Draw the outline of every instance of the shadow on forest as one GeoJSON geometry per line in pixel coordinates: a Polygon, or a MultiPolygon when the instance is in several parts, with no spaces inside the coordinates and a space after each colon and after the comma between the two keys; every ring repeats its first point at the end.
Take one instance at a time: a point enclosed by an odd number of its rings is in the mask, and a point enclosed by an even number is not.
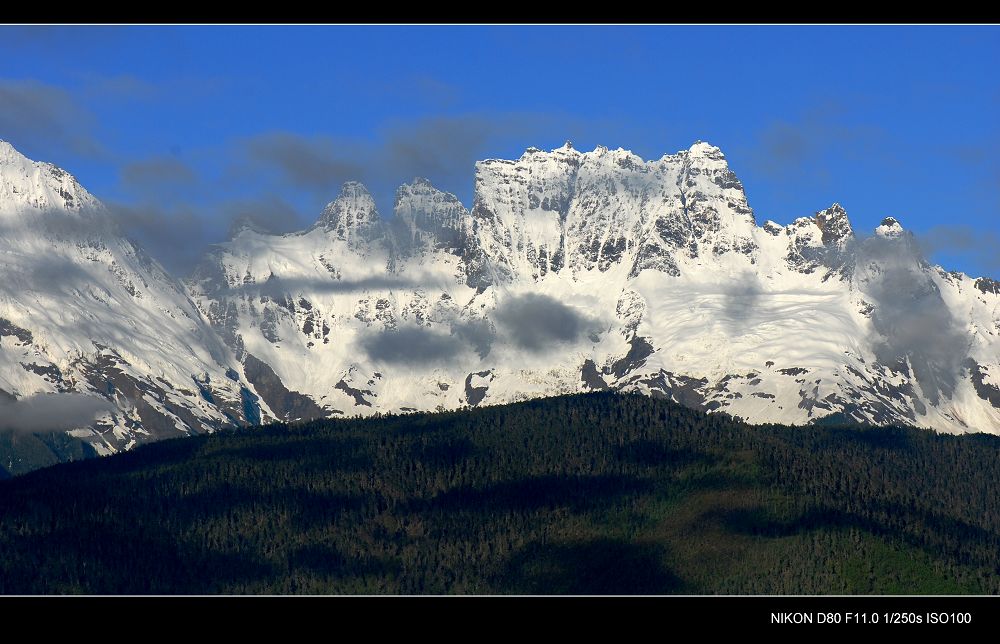
{"type": "Polygon", "coordinates": [[[296,529],[306,530],[327,525],[346,513],[362,513],[368,508],[386,504],[377,495],[315,491],[299,488],[281,488],[249,487],[241,485],[215,485],[197,492],[164,500],[147,507],[146,512],[177,523],[191,526],[206,521],[245,514],[249,516],[288,514],[296,529]]]}
{"type": "Polygon", "coordinates": [[[912,433],[904,429],[889,427],[881,428],[834,427],[827,429],[830,440],[841,449],[844,444],[854,443],[869,448],[893,450],[909,449],[912,445],[912,433]]]}
{"type": "Polygon", "coordinates": [[[453,467],[457,462],[466,459],[475,454],[477,447],[472,441],[465,437],[435,438],[427,441],[414,444],[409,451],[409,457],[432,468],[442,468],[453,467]]]}
{"type": "Polygon", "coordinates": [[[110,458],[61,465],[0,483],[0,593],[465,592],[627,594],[692,592],[843,592],[841,582],[830,570],[831,557],[852,560],[855,544],[876,541],[907,557],[922,547],[938,575],[973,591],[997,593],[1000,544],[1000,438],[939,436],[920,430],[869,431],[865,429],[752,427],[645,397],[591,394],[431,416],[326,421],[166,441],[110,458]],[[784,580],[764,576],[777,559],[798,577],[784,580]],[[747,578],[729,575],[735,555],[747,578]]]}
{"type": "Polygon", "coordinates": [[[62,592],[100,594],[180,594],[221,592],[231,586],[270,578],[276,573],[271,565],[251,552],[236,554],[209,550],[179,541],[167,532],[136,526],[129,530],[110,528],[98,523],[88,522],[73,528],[29,536],[31,548],[15,545],[18,551],[48,551],[72,553],[71,557],[60,560],[58,569],[39,568],[36,561],[18,559],[8,562],[0,587],[28,594],[62,592]],[[123,562],[143,561],[142,574],[135,574],[123,562]]]}
{"type": "Polygon", "coordinates": [[[348,577],[398,575],[402,572],[402,565],[398,560],[369,554],[359,558],[346,555],[334,546],[312,544],[301,547],[289,554],[289,563],[292,568],[302,568],[321,576],[326,576],[341,579],[348,577]]]}
{"type": "Polygon", "coordinates": [[[1000,550],[1000,535],[964,521],[931,512],[907,508],[897,504],[876,504],[873,508],[883,520],[833,509],[813,509],[793,517],[776,517],[765,508],[717,510],[703,515],[703,520],[718,520],[727,531],[739,534],[772,538],[788,537],[819,530],[856,528],[873,535],[899,539],[910,545],[927,549],[939,555],[944,550],[951,550],[950,554],[960,561],[977,565],[987,565],[990,561],[985,557],[976,557],[962,551],[961,546],[948,549],[944,541],[928,543],[927,535],[952,535],[957,543],[992,544],[1000,550]]]}
{"type": "Polygon", "coordinates": [[[704,452],[691,449],[671,449],[658,442],[649,440],[638,440],[623,445],[617,449],[617,457],[627,462],[642,466],[670,466],[676,468],[680,468],[696,464],[703,464],[707,466],[715,465],[720,460],[717,456],[704,452]]]}
{"type": "Polygon", "coordinates": [[[515,554],[508,562],[503,577],[496,582],[501,592],[532,594],[610,594],[664,594],[675,593],[683,589],[683,581],[664,565],[665,550],[659,544],[628,542],[619,540],[601,539],[590,541],[559,543],[530,543],[515,554]]]}
{"type": "Polygon", "coordinates": [[[450,511],[469,511],[479,513],[494,513],[498,511],[523,512],[546,508],[565,507],[578,511],[604,506],[619,497],[649,492],[653,487],[651,481],[633,476],[601,475],[584,476],[544,475],[494,483],[485,487],[465,487],[448,490],[426,501],[414,501],[411,510],[416,511],[427,509],[450,511]]]}
{"type": "Polygon", "coordinates": [[[372,464],[371,456],[364,452],[368,447],[364,442],[356,438],[340,437],[334,438],[321,437],[254,444],[217,450],[212,453],[212,457],[228,457],[235,460],[244,459],[266,462],[292,461],[298,466],[320,462],[326,467],[344,472],[352,472],[370,468],[372,464]]]}

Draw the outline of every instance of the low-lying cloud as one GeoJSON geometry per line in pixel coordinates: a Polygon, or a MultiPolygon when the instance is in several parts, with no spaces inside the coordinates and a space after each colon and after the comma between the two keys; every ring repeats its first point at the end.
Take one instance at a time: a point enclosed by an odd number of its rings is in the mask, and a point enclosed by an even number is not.
{"type": "Polygon", "coordinates": [[[966,226],[939,225],[932,228],[918,239],[924,253],[930,258],[939,254],[956,253],[969,258],[975,266],[990,273],[992,277],[1000,278],[1000,236],[988,230],[966,226]]]}
{"type": "MultiPolygon", "coordinates": [[[[417,177],[425,177],[440,188],[468,198],[475,164],[486,155],[491,145],[511,139],[524,140],[550,136],[550,130],[565,131],[568,120],[541,113],[517,113],[481,114],[473,113],[388,122],[371,141],[329,136],[306,136],[282,131],[265,133],[246,139],[234,153],[251,160],[249,165],[234,164],[233,172],[248,177],[271,176],[279,185],[311,190],[328,200],[333,198],[333,192],[345,181],[361,181],[372,191],[381,212],[390,214],[396,187],[417,177]]],[[[576,131],[585,126],[578,123],[568,125],[576,131]]]]}
{"type": "Polygon", "coordinates": [[[409,326],[367,334],[362,339],[360,344],[366,355],[371,359],[392,364],[435,364],[455,359],[462,355],[474,352],[481,358],[485,358],[489,353],[495,338],[495,333],[488,320],[455,320],[449,326],[449,331],[418,326],[409,326]]]}
{"type": "Polygon", "coordinates": [[[860,155],[888,160],[886,149],[882,144],[887,134],[880,127],[851,124],[846,121],[844,108],[834,103],[827,103],[814,108],[795,120],[775,120],[758,132],[756,143],[749,155],[752,167],[762,174],[776,180],[795,181],[806,179],[818,179],[825,182],[831,175],[829,160],[833,154],[848,156],[860,155]]]}
{"type": "Polygon", "coordinates": [[[485,319],[474,319],[451,324],[451,333],[459,338],[473,349],[481,358],[485,358],[489,354],[496,339],[496,332],[491,323],[485,319]]]}
{"type": "Polygon", "coordinates": [[[561,345],[576,342],[585,336],[599,332],[599,326],[594,319],[550,296],[539,294],[523,294],[509,297],[501,301],[488,319],[456,320],[449,324],[449,330],[410,326],[367,334],[361,339],[361,348],[370,359],[396,364],[444,363],[472,352],[485,359],[499,342],[534,353],[545,353],[561,345]]]}
{"type": "Polygon", "coordinates": [[[970,344],[968,331],[949,309],[938,288],[922,268],[926,262],[916,241],[905,235],[897,240],[874,237],[863,240],[854,248],[856,268],[869,276],[863,284],[864,292],[875,302],[872,321],[880,336],[874,343],[874,349],[880,363],[894,368],[908,362],[923,392],[933,404],[937,404],[941,395],[951,396],[960,377],[970,344]]]}
{"type": "Polygon", "coordinates": [[[75,393],[60,393],[58,394],[36,394],[15,400],[10,400],[0,397],[0,429],[27,432],[67,431],[88,425],[100,414],[114,411],[115,407],[111,402],[94,396],[75,393]]]}
{"type": "Polygon", "coordinates": [[[383,290],[419,288],[429,286],[425,280],[386,274],[357,279],[336,279],[284,278],[274,276],[264,282],[245,284],[226,289],[224,295],[243,293],[268,297],[277,300],[283,299],[287,296],[297,294],[330,294],[359,292],[369,290],[383,290]]]}
{"type": "Polygon", "coordinates": [[[362,165],[352,160],[333,138],[325,137],[306,137],[288,132],[273,132],[250,138],[246,143],[246,150],[250,159],[264,166],[277,170],[282,178],[288,181],[290,186],[325,192],[331,191],[346,180],[359,180],[365,173],[362,165]]]}
{"type": "Polygon", "coordinates": [[[123,186],[126,190],[143,194],[147,194],[151,191],[165,191],[193,185],[198,182],[198,177],[193,168],[176,157],[166,156],[160,156],[129,162],[122,166],[120,173],[120,179],[123,186]]]}
{"type": "Polygon", "coordinates": [[[99,156],[104,150],[93,134],[94,116],[81,106],[69,92],[58,87],[34,81],[0,79],[0,138],[8,139],[16,145],[51,147],[86,156],[99,156]]]}
{"type": "Polygon", "coordinates": [[[596,330],[597,325],[594,320],[555,298],[543,294],[530,293],[521,295],[512,296],[501,302],[494,314],[495,319],[505,338],[518,347],[533,352],[542,352],[551,349],[553,345],[576,342],[583,336],[596,330]]]}
{"type": "Polygon", "coordinates": [[[740,333],[752,326],[754,317],[759,307],[763,288],[757,275],[749,270],[734,277],[726,283],[723,289],[723,322],[729,327],[731,332],[740,333]]]}
{"type": "MultiPolygon", "coordinates": [[[[302,218],[294,206],[274,195],[263,195],[256,199],[242,199],[205,206],[196,206],[189,203],[165,204],[152,198],[133,203],[111,202],[104,203],[120,233],[133,240],[177,277],[186,277],[203,257],[210,245],[222,241],[236,231],[243,222],[249,222],[255,227],[268,233],[279,234],[301,229],[302,218]]],[[[163,188],[149,188],[149,194],[163,188]]]]}
{"type": "Polygon", "coordinates": [[[419,364],[438,363],[457,357],[465,348],[464,343],[452,335],[423,327],[403,327],[397,329],[384,331],[364,336],[361,341],[361,347],[368,357],[374,360],[391,364],[419,364]]]}

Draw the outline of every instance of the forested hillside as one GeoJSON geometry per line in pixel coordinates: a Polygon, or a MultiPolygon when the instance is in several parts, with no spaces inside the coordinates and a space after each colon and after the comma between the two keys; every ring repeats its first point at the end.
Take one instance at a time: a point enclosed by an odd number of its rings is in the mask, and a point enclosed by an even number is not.
{"type": "Polygon", "coordinates": [[[983,435],[953,436],[912,429],[754,426],[645,397],[596,392],[458,412],[311,422],[164,441],[115,456],[59,465],[0,483],[0,593],[1000,593],[1000,439],[983,435]]]}

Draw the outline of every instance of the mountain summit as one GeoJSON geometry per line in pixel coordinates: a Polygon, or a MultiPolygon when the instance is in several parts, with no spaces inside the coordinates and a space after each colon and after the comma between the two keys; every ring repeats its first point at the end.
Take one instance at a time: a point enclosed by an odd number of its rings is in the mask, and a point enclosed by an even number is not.
{"type": "MultiPolygon", "coordinates": [[[[133,244],[119,235],[109,212],[68,173],[52,165],[29,160],[6,143],[0,142],[0,421],[0,430],[73,428],[69,431],[99,453],[117,452],[139,442],[208,431],[259,418],[256,400],[242,375],[242,367],[190,299],[184,285],[133,244]],[[61,411],[64,399],[72,401],[76,417],[61,411]]],[[[18,455],[11,455],[2,466],[18,471],[18,455]]]]}
{"type": "MultiPolygon", "coordinates": [[[[620,148],[581,152],[569,144],[547,152],[531,147],[517,160],[488,159],[477,163],[472,208],[420,178],[398,189],[391,218],[382,218],[364,185],[348,182],[309,229],[276,236],[250,226],[236,227],[232,239],[213,248],[183,285],[112,230],[53,241],[52,225],[26,226],[15,244],[6,235],[0,352],[0,388],[17,399],[39,392],[78,391],[104,397],[117,407],[95,432],[108,450],[171,434],[207,431],[226,424],[486,405],[591,389],[635,391],[758,422],[804,423],[837,419],[879,424],[901,423],[953,432],[1000,432],[1000,291],[992,280],[949,272],[926,262],[899,222],[888,216],[871,236],[858,236],[840,203],[783,226],[758,220],[720,148],[698,141],[690,149],[648,161],[620,148]],[[115,368],[128,374],[130,384],[116,384],[115,368]]],[[[0,214],[24,211],[101,216],[101,205],[61,169],[28,161],[0,143],[0,214]]]]}

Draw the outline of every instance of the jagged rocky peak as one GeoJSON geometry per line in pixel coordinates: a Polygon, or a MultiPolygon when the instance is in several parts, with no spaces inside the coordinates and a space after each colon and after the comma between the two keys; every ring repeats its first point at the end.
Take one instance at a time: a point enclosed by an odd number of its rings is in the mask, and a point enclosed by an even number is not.
{"type": "Polygon", "coordinates": [[[365,186],[358,182],[351,181],[343,184],[339,196],[325,207],[316,224],[336,234],[339,239],[350,242],[363,242],[371,237],[372,229],[378,225],[380,220],[379,214],[373,198],[365,186]]]}
{"type": "MultiPolygon", "coordinates": [[[[1000,286],[992,280],[938,279],[894,219],[886,219],[879,235],[856,240],[846,212],[838,203],[784,227],[770,221],[757,228],[742,186],[718,147],[700,141],[673,154],[646,161],[625,149],[530,148],[517,159],[478,162],[472,213],[454,196],[419,178],[397,189],[392,217],[381,219],[370,193],[359,183],[348,183],[311,228],[283,236],[245,231],[213,249],[184,292],[113,234],[100,245],[39,243],[30,258],[11,235],[0,235],[0,255],[5,256],[0,305],[0,389],[21,394],[76,388],[118,404],[114,428],[97,427],[91,439],[114,451],[144,440],[275,418],[450,409],[602,387],[646,393],[763,422],[805,423],[831,413],[879,424],[909,423],[951,431],[1000,431],[997,300],[1000,286]],[[976,371],[944,375],[950,390],[923,382],[941,375],[922,366],[942,363],[940,350],[924,351],[924,329],[942,327],[948,311],[968,330],[976,371]],[[53,247],[70,263],[44,301],[20,286],[50,264],[53,247]],[[919,341],[882,348],[887,329],[920,313],[905,331],[919,341]],[[95,289],[63,288],[63,277],[83,276],[95,289]],[[137,332],[120,333],[124,321],[137,332]]],[[[0,186],[42,186],[0,203],[0,210],[25,208],[23,194],[47,196],[69,176],[0,146],[0,186]]]]}
{"type": "MultiPolygon", "coordinates": [[[[815,213],[813,217],[800,217],[790,224],[785,229],[789,239],[789,248],[786,260],[789,267],[798,272],[809,273],[819,270],[828,278],[836,272],[845,277],[850,273],[850,253],[846,252],[849,245],[855,240],[853,228],[843,207],[838,203],[834,203],[828,208],[815,213]]],[[[777,225],[769,221],[764,225],[764,230],[776,236],[777,225]]]]}
{"type": "Polygon", "coordinates": [[[886,238],[898,238],[904,235],[905,231],[899,222],[894,217],[885,217],[881,222],[879,226],[875,228],[875,233],[880,236],[886,238]]]}
{"type": "Polygon", "coordinates": [[[443,247],[456,248],[463,242],[465,229],[468,218],[468,211],[455,195],[440,190],[433,186],[429,180],[422,178],[415,178],[411,183],[400,186],[396,193],[394,209],[398,222],[408,234],[410,243],[424,242],[443,247]]]}
{"type": "Polygon", "coordinates": [[[827,209],[817,212],[814,217],[815,222],[822,234],[821,238],[823,245],[833,245],[842,246],[853,237],[854,232],[845,209],[839,203],[835,203],[827,209]]]}
{"type": "Polygon", "coordinates": [[[977,289],[986,294],[1000,295],[1000,282],[987,277],[981,277],[975,280],[974,285],[977,289]]]}
{"type": "Polygon", "coordinates": [[[777,236],[781,234],[785,231],[784,227],[777,223],[772,220],[767,220],[762,225],[762,229],[769,234],[773,236],[777,236]]]}
{"type": "Polygon", "coordinates": [[[99,202],[83,188],[71,174],[49,163],[37,162],[27,158],[6,141],[0,139],[0,210],[9,211],[22,210],[51,211],[56,210],[74,213],[97,210],[100,206],[99,202]]]}
{"type": "Polygon", "coordinates": [[[527,163],[543,163],[560,162],[574,167],[578,165],[581,157],[585,155],[574,148],[572,142],[566,141],[562,146],[548,151],[532,146],[528,147],[517,161],[501,159],[489,159],[477,162],[476,166],[497,164],[520,165],[527,163]]]}
{"type": "Polygon", "coordinates": [[[571,154],[576,155],[581,154],[577,151],[576,151],[571,141],[567,140],[562,146],[553,150],[553,154],[564,155],[571,154]]]}
{"type": "Polygon", "coordinates": [[[10,143],[0,138],[0,164],[6,165],[26,159],[10,143]]]}
{"type": "Polygon", "coordinates": [[[709,159],[715,161],[725,161],[725,157],[720,148],[709,143],[698,140],[689,149],[687,153],[690,158],[705,159],[709,159]]]}
{"type": "Polygon", "coordinates": [[[250,216],[241,216],[234,220],[229,229],[229,238],[232,239],[240,235],[246,231],[252,233],[259,235],[265,235],[272,234],[272,231],[261,225],[250,216]]]}

